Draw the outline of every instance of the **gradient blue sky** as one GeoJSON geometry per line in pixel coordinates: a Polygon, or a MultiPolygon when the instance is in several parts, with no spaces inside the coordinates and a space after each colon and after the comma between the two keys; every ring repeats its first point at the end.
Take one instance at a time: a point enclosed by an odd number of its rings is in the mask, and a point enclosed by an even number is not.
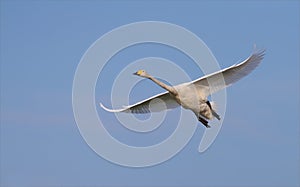
{"type": "MultiPolygon", "coordinates": [[[[224,186],[299,186],[299,135],[299,60],[300,6],[299,1],[249,1],[245,2],[231,1],[225,3],[221,1],[205,2],[187,1],[144,2],[130,1],[126,3],[119,1],[1,1],[1,33],[1,150],[0,154],[1,164],[0,186],[224,186]],[[73,116],[71,99],[73,77],[77,66],[83,54],[94,41],[107,32],[116,27],[133,22],[146,20],[165,21],[182,26],[193,32],[204,41],[214,54],[221,67],[227,67],[247,57],[251,52],[254,43],[267,50],[265,59],[259,68],[249,76],[227,90],[227,110],[223,126],[219,135],[210,149],[204,153],[200,154],[196,151],[204,129],[200,126],[187,146],[174,158],[158,166],[136,169],[117,166],[103,159],[93,152],[83,140],[78,130],[73,116]]],[[[114,77],[123,66],[116,63],[119,59],[137,59],[146,56],[162,56],[183,66],[179,52],[165,48],[160,50],[150,45],[151,51],[146,45],[126,51],[106,68],[108,73],[101,75],[108,81],[113,81],[114,77]]],[[[133,91],[134,100],[142,99],[161,90],[150,82],[142,81],[133,91]],[[150,89],[144,94],[144,89],[150,89]]],[[[109,90],[97,90],[96,99],[108,105],[109,90]]],[[[183,68],[194,78],[201,76],[192,66],[187,65],[183,68]]],[[[121,139],[130,140],[130,133],[125,136],[120,135],[121,139]]],[[[112,117],[107,115],[107,121],[112,117]]]]}

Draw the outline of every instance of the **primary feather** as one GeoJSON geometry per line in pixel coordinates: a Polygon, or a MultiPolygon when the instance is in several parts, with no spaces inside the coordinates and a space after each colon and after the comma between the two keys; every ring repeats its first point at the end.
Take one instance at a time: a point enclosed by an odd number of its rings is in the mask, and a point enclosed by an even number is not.
{"type": "Polygon", "coordinates": [[[172,87],[164,84],[148,74],[144,70],[140,70],[134,74],[136,75],[150,79],[154,82],[168,91],[157,95],[156,95],[132,105],[124,107],[125,108],[115,110],[107,108],[100,103],[100,106],[104,109],[109,112],[143,113],[156,112],[164,110],[171,109],[181,106],[185,108],[193,111],[198,118],[199,121],[203,123],[207,127],[209,127],[207,120],[214,118],[220,119],[218,115],[215,111],[215,106],[206,99],[211,94],[212,94],[231,85],[244,77],[253,71],[261,62],[265,54],[264,50],[254,53],[244,61],[240,63],[211,74],[207,75],[195,80],[190,82],[177,85],[172,87]]]}

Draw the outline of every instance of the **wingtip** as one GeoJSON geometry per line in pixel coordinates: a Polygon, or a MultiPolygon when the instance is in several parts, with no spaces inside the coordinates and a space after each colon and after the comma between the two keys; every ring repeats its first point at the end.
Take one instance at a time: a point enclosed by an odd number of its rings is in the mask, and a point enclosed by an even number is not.
{"type": "Polygon", "coordinates": [[[105,109],[105,106],[101,103],[99,103],[99,106],[104,109],[105,109]]]}
{"type": "Polygon", "coordinates": [[[101,103],[99,103],[100,107],[105,110],[109,112],[112,110],[107,108],[101,103]]]}
{"type": "Polygon", "coordinates": [[[255,54],[260,56],[264,56],[266,51],[266,49],[265,48],[259,49],[257,48],[256,43],[254,43],[253,48],[253,50],[252,55],[256,55],[255,54]]]}
{"type": "Polygon", "coordinates": [[[110,109],[106,107],[101,103],[99,103],[100,107],[104,109],[105,111],[110,112],[116,113],[117,112],[126,112],[124,111],[128,108],[116,109],[110,109]]]}
{"type": "Polygon", "coordinates": [[[252,56],[255,57],[256,60],[262,61],[265,56],[266,52],[266,49],[259,49],[261,50],[256,50],[258,51],[254,52],[252,56]]]}

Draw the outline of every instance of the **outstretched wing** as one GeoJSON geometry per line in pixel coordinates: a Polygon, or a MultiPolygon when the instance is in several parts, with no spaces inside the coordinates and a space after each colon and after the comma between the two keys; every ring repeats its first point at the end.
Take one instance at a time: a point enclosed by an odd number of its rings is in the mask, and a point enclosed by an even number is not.
{"type": "Polygon", "coordinates": [[[208,75],[195,80],[190,83],[200,86],[210,87],[210,93],[206,94],[208,95],[214,93],[236,82],[250,73],[259,65],[263,58],[265,54],[265,50],[262,50],[254,53],[244,61],[240,63],[211,74],[208,75]]]}
{"type": "Polygon", "coordinates": [[[109,109],[102,105],[102,103],[100,103],[100,106],[104,109],[109,112],[117,112],[136,113],[144,113],[157,112],[161,111],[178,107],[179,105],[169,92],[166,92],[159,94],[144,100],[133,105],[127,106],[122,109],[118,109],[114,110],[115,109],[109,109]]]}

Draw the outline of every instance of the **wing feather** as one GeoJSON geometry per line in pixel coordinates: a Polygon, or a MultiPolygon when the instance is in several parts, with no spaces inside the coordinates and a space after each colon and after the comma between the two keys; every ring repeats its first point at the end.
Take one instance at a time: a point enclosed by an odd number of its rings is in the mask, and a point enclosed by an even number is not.
{"type": "Polygon", "coordinates": [[[190,83],[197,85],[206,86],[210,88],[210,93],[209,91],[208,95],[216,92],[227,87],[241,79],[253,71],[261,62],[264,57],[265,53],[265,50],[261,50],[252,54],[252,55],[242,62],[238,64],[236,64],[232,66],[219,71],[200,78],[193,81],[190,83]]]}
{"type": "Polygon", "coordinates": [[[105,110],[109,112],[117,112],[136,113],[143,113],[158,112],[169,109],[175,108],[179,106],[179,105],[169,92],[166,92],[159,94],[139,102],[135,104],[128,106],[123,107],[125,108],[119,109],[109,109],[105,107],[101,102],[100,105],[104,110],[105,110]]]}

